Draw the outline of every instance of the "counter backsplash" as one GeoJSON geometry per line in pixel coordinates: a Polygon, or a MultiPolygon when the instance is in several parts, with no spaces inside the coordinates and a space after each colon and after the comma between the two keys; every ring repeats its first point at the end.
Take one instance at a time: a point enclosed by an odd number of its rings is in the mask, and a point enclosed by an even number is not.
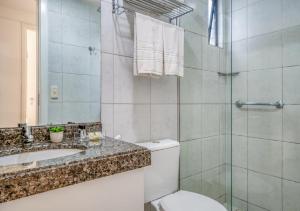
{"type": "MultiPolygon", "coordinates": [[[[21,145],[23,144],[22,135],[22,128],[15,127],[17,128],[0,128],[0,148],[4,147],[21,145]]],[[[65,128],[64,135],[64,142],[73,141],[75,132],[76,133],[78,133],[79,127],[79,126],[83,125],[86,126],[87,131],[90,132],[101,131],[102,129],[102,124],[99,122],[95,122],[91,123],[87,123],[69,124],[63,124],[58,126],[62,126],[65,128]]],[[[32,130],[32,134],[34,138],[34,142],[39,142],[37,143],[45,142],[49,142],[50,138],[49,127],[54,126],[52,125],[47,125],[45,126],[33,126],[31,130],[32,130]]]]}

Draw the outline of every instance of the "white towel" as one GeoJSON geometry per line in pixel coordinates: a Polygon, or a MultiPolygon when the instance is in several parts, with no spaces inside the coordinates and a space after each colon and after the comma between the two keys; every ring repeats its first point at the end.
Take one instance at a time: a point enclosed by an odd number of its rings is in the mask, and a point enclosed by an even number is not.
{"type": "Polygon", "coordinates": [[[184,29],[170,24],[165,23],[163,28],[164,46],[164,71],[165,75],[175,75],[183,77],[184,75],[184,29]]]}
{"type": "Polygon", "coordinates": [[[134,49],[134,75],[139,76],[137,75],[152,76],[159,76],[163,75],[163,22],[147,16],[137,13],[136,14],[135,20],[134,49]]]}

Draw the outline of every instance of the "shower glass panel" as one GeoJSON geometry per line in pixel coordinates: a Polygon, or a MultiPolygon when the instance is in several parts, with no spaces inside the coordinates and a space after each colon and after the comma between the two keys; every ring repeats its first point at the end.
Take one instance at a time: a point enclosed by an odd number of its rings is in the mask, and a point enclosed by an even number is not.
{"type": "Polygon", "coordinates": [[[232,76],[232,154],[233,158],[232,165],[232,182],[233,207],[239,210],[300,211],[300,100],[299,84],[300,78],[300,0],[261,0],[247,1],[233,1],[232,8],[232,72],[239,72],[237,76],[232,76]],[[242,102],[239,107],[235,105],[237,101],[242,102]],[[283,102],[283,107],[279,106],[279,102],[283,102]]]}
{"type": "Polygon", "coordinates": [[[194,7],[194,12],[182,18],[180,24],[185,30],[185,76],[180,79],[180,142],[181,146],[180,171],[180,189],[202,194],[219,201],[231,211],[231,120],[231,79],[230,75],[231,71],[231,29],[230,24],[231,17],[230,2],[224,1],[221,13],[224,19],[222,39],[222,48],[210,45],[208,41],[209,27],[208,15],[209,13],[208,0],[189,0],[185,2],[194,7]]]}

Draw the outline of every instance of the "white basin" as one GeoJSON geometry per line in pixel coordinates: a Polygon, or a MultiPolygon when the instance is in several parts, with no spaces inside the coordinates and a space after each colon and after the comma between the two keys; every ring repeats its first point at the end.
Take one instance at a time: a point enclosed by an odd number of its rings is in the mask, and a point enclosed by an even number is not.
{"type": "Polygon", "coordinates": [[[12,155],[1,157],[0,158],[0,166],[17,165],[17,164],[28,163],[36,161],[39,161],[51,159],[68,156],[71,155],[81,152],[83,150],[77,149],[52,149],[50,150],[46,150],[34,152],[23,153],[12,155]]]}

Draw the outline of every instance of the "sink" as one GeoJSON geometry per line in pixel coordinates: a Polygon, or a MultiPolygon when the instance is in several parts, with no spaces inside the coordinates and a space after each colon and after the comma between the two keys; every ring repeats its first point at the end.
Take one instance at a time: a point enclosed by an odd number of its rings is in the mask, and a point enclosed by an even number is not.
{"type": "Polygon", "coordinates": [[[40,151],[23,153],[5,156],[4,157],[0,157],[0,167],[2,166],[15,165],[26,163],[51,159],[68,156],[76,154],[83,151],[84,150],[76,149],[50,149],[48,150],[44,150],[40,151]]]}

